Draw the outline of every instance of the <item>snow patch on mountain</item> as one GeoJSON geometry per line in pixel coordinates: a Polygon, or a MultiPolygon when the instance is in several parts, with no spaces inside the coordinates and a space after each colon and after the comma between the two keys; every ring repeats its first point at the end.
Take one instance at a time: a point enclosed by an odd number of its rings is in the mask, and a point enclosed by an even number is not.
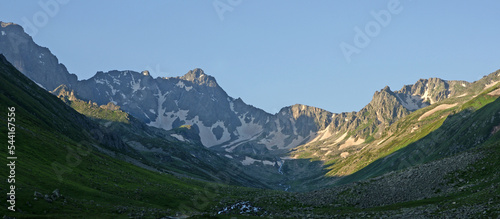
{"type": "Polygon", "coordinates": [[[244,119],[243,118],[244,116],[240,117],[239,118],[239,119],[242,125],[236,128],[238,134],[240,138],[240,139],[245,140],[249,139],[254,136],[262,132],[263,131],[263,127],[260,125],[256,123],[254,123],[255,118],[252,117],[249,123],[246,123],[244,119]]]}
{"type": "MultiPolygon", "coordinates": [[[[401,95],[395,95],[398,99],[401,104],[407,109],[412,111],[417,110],[428,105],[428,104],[423,103],[422,98],[422,97],[415,95],[405,95],[405,99],[403,99],[399,96],[401,95]]],[[[428,92],[427,90],[426,92],[428,92]]]]}
{"type": "Polygon", "coordinates": [[[500,82],[500,81],[493,81],[490,83],[485,85],[485,88],[482,90],[485,90],[495,85],[499,82],[500,82]]]}
{"type": "Polygon", "coordinates": [[[113,78],[113,83],[116,84],[121,85],[120,80],[115,78],[113,78]]]}
{"type": "Polygon", "coordinates": [[[246,166],[254,164],[256,162],[261,163],[265,165],[267,165],[274,166],[276,162],[274,162],[266,160],[260,160],[256,159],[246,156],[245,155],[245,159],[241,161],[242,165],[244,165],[246,166]]]}
{"type": "Polygon", "coordinates": [[[428,85],[427,83],[426,85],[426,89],[423,96],[421,98],[426,101],[428,100],[432,106],[433,103],[434,105],[434,100],[433,102],[432,97],[429,92],[428,85]]]}
{"type": "Polygon", "coordinates": [[[103,79],[99,79],[95,78],[94,81],[99,84],[108,84],[107,80],[103,79]]]}
{"type": "MultiPolygon", "coordinates": [[[[199,130],[199,134],[202,144],[206,147],[210,147],[224,143],[230,140],[231,136],[228,130],[222,121],[218,121],[210,126],[205,126],[202,121],[200,121],[198,116],[196,116],[191,120],[187,120],[187,122],[185,117],[179,119],[186,121],[187,125],[197,125],[199,130]],[[223,131],[222,135],[219,140],[213,133],[213,129],[217,127],[222,127],[223,131]]],[[[186,115],[187,117],[187,112],[186,115]]]]}
{"type": "Polygon", "coordinates": [[[341,142],[347,135],[347,132],[345,133],[341,136],[335,140],[336,145],[337,144],[341,142]]]}
{"type": "Polygon", "coordinates": [[[130,86],[131,84],[132,93],[134,93],[141,89],[140,85],[141,79],[137,80],[139,81],[137,82],[133,79],[132,81],[131,79],[130,86]]]}
{"type": "Polygon", "coordinates": [[[340,146],[338,150],[342,150],[349,147],[358,145],[362,144],[365,140],[366,139],[359,138],[356,140],[351,136],[348,140],[344,141],[346,142],[340,146]]]}
{"type": "Polygon", "coordinates": [[[442,104],[438,106],[433,109],[426,112],[422,115],[419,117],[418,121],[420,121],[425,118],[433,114],[438,111],[445,110],[456,106],[459,103],[454,103],[456,104],[442,104]]]}
{"type": "MultiPolygon", "coordinates": [[[[169,92],[164,93],[163,95],[161,91],[158,87],[157,89],[157,94],[154,95],[158,97],[157,105],[158,103],[158,108],[157,110],[158,114],[156,119],[155,121],[151,121],[148,125],[168,130],[172,129],[172,124],[175,119],[172,119],[172,117],[170,117],[176,113],[172,112],[166,113],[166,109],[162,107],[164,106],[163,105],[166,101],[166,96],[167,96],[169,92]]],[[[182,111],[178,111],[177,114],[184,115],[188,116],[187,115],[188,111],[186,112],[182,111]]]]}
{"type": "Polygon", "coordinates": [[[186,86],[183,81],[179,81],[176,85],[178,87],[183,88],[187,91],[189,91],[194,87],[190,86],[186,86]]]}
{"type": "Polygon", "coordinates": [[[270,133],[268,135],[273,137],[261,139],[258,143],[263,144],[270,150],[273,150],[273,147],[277,147],[279,149],[283,149],[285,145],[285,139],[286,139],[291,136],[289,136],[282,133],[282,128],[279,120],[276,120],[275,122],[278,130],[270,133]]]}
{"type": "Polygon", "coordinates": [[[257,161],[257,160],[247,156],[244,158],[246,159],[241,161],[242,165],[249,166],[247,165],[252,165],[253,163],[257,161]]]}
{"type": "Polygon", "coordinates": [[[234,109],[234,102],[230,100],[229,96],[227,99],[229,104],[230,108],[231,111],[236,113],[236,111],[234,109]]]}
{"type": "Polygon", "coordinates": [[[171,136],[179,140],[180,141],[185,141],[185,140],[183,136],[178,134],[171,134],[171,136]]]}

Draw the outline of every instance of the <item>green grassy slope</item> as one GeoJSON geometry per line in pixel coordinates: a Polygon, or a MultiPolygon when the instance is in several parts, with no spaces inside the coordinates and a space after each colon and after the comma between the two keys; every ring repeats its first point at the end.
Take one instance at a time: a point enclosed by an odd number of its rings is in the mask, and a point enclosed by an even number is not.
{"type": "MultiPolygon", "coordinates": [[[[368,153],[378,159],[351,175],[345,177],[336,183],[340,184],[365,179],[383,174],[390,171],[402,169],[453,155],[471,148],[477,147],[483,144],[495,133],[494,129],[500,124],[500,99],[496,96],[491,96],[487,94],[494,90],[499,89],[499,85],[489,88],[470,100],[449,109],[436,112],[422,121],[418,131],[411,133],[400,131],[393,135],[398,137],[379,149],[368,153]]],[[[401,130],[408,130],[408,128],[418,123],[418,119],[425,112],[423,110],[400,121],[396,125],[401,130]]]]}

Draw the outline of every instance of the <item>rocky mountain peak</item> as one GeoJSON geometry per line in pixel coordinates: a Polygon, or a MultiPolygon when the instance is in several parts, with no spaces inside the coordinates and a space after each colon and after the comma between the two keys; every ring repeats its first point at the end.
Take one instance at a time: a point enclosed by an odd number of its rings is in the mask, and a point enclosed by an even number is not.
{"type": "Polygon", "coordinates": [[[375,92],[372,100],[365,109],[369,111],[374,111],[377,116],[377,120],[383,123],[391,123],[400,118],[409,114],[408,110],[404,108],[396,94],[390,90],[389,86],[386,86],[380,91],[375,92]]]}
{"type": "Polygon", "coordinates": [[[389,86],[387,84],[382,90],[382,91],[391,92],[392,92],[389,86]]]}
{"type": "Polygon", "coordinates": [[[389,86],[385,86],[384,88],[379,91],[376,91],[373,96],[372,101],[373,102],[375,100],[380,100],[382,96],[383,97],[394,96],[394,92],[391,90],[389,86]]]}
{"type": "Polygon", "coordinates": [[[179,78],[181,79],[195,83],[201,85],[206,85],[210,87],[217,87],[218,85],[214,77],[213,77],[209,75],[205,74],[203,70],[199,68],[198,68],[191,70],[183,76],[179,78]]]}
{"type": "Polygon", "coordinates": [[[11,22],[6,22],[0,21],[0,26],[5,28],[6,27],[10,25],[18,25],[11,22]]]}

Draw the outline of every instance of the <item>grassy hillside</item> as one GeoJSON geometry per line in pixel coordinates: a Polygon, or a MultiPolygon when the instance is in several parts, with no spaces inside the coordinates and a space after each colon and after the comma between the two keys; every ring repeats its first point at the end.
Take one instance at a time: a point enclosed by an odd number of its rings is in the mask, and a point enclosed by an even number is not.
{"type": "MultiPolygon", "coordinates": [[[[345,177],[338,182],[340,184],[365,179],[383,174],[392,171],[406,168],[453,155],[469,149],[483,145],[492,135],[496,133],[495,129],[500,123],[500,100],[495,96],[488,95],[489,92],[498,88],[496,86],[485,91],[473,99],[455,107],[435,113],[432,117],[426,119],[426,124],[421,126],[419,131],[412,133],[397,132],[393,135],[399,137],[385,146],[373,152],[366,152],[372,154],[378,158],[378,159],[351,175],[345,177]]],[[[416,124],[415,119],[422,115],[418,112],[415,116],[401,121],[399,125],[403,127],[416,124]]]]}
{"type": "MultiPolygon", "coordinates": [[[[343,178],[335,184],[350,182],[380,175],[384,173],[424,163],[449,156],[479,145],[489,138],[489,133],[494,126],[500,124],[496,114],[500,107],[496,102],[498,96],[488,94],[500,88],[494,82],[498,72],[495,72],[472,84],[468,89],[464,89],[464,93],[444,100],[411,113],[386,128],[374,131],[376,133],[381,133],[377,137],[371,136],[365,139],[356,138],[350,138],[348,132],[333,143],[330,139],[314,141],[294,149],[291,153],[292,157],[324,162],[331,180],[322,180],[322,185],[328,185],[336,179],[343,178]]],[[[332,137],[341,136],[342,132],[332,133],[332,137]]]]}

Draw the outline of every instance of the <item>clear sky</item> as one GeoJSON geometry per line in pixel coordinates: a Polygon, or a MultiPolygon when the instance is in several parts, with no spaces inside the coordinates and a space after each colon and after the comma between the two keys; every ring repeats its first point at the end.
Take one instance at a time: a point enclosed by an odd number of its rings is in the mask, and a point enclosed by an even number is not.
{"type": "Polygon", "coordinates": [[[147,1],[115,0],[97,1],[51,0],[15,1],[0,0],[0,21],[34,26],[25,30],[32,35],[37,44],[49,48],[70,71],[83,79],[91,77],[98,71],[121,70],[150,71],[154,77],[180,76],[195,68],[202,68],[207,74],[212,75],[229,95],[235,98],[240,97],[247,103],[275,114],[282,107],[299,103],[319,107],[333,112],[358,111],[371,100],[373,93],[388,84],[392,90],[398,90],[405,84],[414,84],[419,78],[439,77],[445,79],[474,81],[500,68],[500,1],[431,1],[417,0],[343,1],[323,0],[311,1],[223,0],[181,1],[151,0],[147,1]]]}

